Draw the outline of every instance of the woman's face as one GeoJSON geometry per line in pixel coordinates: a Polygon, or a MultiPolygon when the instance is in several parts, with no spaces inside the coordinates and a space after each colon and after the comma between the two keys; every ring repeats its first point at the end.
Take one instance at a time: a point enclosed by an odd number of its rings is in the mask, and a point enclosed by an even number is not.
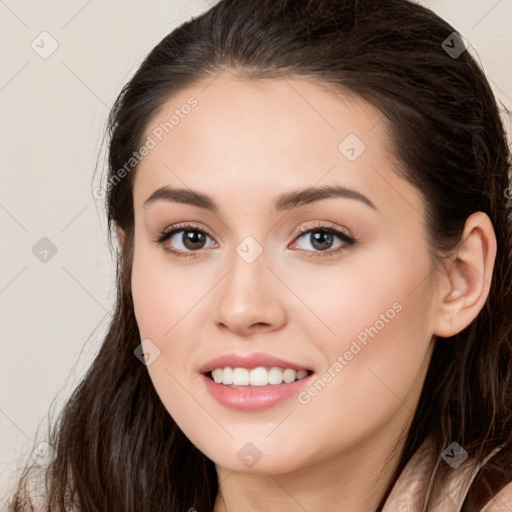
{"type": "Polygon", "coordinates": [[[431,355],[434,318],[434,281],[424,225],[424,208],[419,192],[394,172],[382,115],[367,104],[347,96],[336,97],[311,81],[294,79],[245,81],[223,74],[176,94],[149,124],[144,140],[146,148],[134,182],[135,232],[132,289],[136,318],[148,357],[148,371],[163,404],[189,439],[220,467],[236,471],[283,473],[324,461],[334,461],[390,449],[414,412],[431,355]],[[158,244],[161,232],[179,230],[158,244]],[[215,368],[216,382],[204,371],[215,368]],[[208,196],[208,201],[197,202],[199,195],[208,196]]]}

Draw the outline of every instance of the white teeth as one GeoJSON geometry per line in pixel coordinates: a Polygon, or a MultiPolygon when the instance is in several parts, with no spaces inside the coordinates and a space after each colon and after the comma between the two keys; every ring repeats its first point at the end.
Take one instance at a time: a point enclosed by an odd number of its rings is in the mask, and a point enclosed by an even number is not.
{"type": "Polygon", "coordinates": [[[308,374],[309,373],[305,370],[299,370],[298,372],[297,370],[296,376],[297,380],[299,380],[306,377],[308,374]]]}
{"type": "Polygon", "coordinates": [[[228,385],[233,384],[233,369],[229,367],[227,367],[223,369],[222,382],[223,384],[228,385]]]}
{"type": "Polygon", "coordinates": [[[249,385],[249,370],[248,370],[244,368],[234,368],[232,378],[234,386],[235,385],[249,385]]]}
{"type": "Polygon", "coordinates": [[[283,372],[280,368],[276,367],[272,367],[268,375],[268,383],[272,385],[282,384],[283,380],[283,372]]]}
{"type": "Polygon", "coordinates": [[[268,385],[268,372],[263,367],[259,367],[251,370],[249,376],[249,381],[251,386],[264,386],[268,385]]]}
{"type": "Polygon", "coordinates": [[[296,371],[292,369],[286,369],[283,373],[283,379],[285,383],[290,383],[295,381],[296,375],[296,371]]]}
{"type": "Polygon", "coordinates": [[[258,386],[277,385],[283,383],[290,383],[305,378],[309,373],[305,370],[284,369],[277,367],[267,368],[263,367],[259,367],[249,370],[245,368],[238,367],[234,368],[228,367],[223,368],[217,368],[212,371],[212,378],[217,383],[221,383],[225,385],[244,386],[258,386]]]}
{"type": "Polygon", "coordinates": [[[216,383],[221,383],[223,379],[223,370],[219,368],[217,368],[212,371],[212,377],[216,383]]]}

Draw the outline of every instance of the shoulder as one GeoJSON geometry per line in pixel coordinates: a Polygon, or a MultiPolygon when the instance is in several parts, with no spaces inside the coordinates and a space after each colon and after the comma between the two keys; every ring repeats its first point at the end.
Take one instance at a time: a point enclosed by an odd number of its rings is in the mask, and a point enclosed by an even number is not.
{"type": "Polygon", "coordinates": [[[480,512],[510,512],[512,509],[512,481],[503,488],[482,508],[480,512]]]}
{"type": "Polygon", "coordinates": [[[482,465],[470,489],[464,505],[463,512],[475,510],[485,512],[512,511],[512,450],[503,446],[495,450],[495,455],[490,457],[488,463],[482,465]]]}
{"type": "Polygon", "coordinates": [[[420,512],[424,510],[425,497],[427,493],[431,473],[436,464],[436,453],[433,440],[427,439],[420,447],[408,462],[393,487],[383,507],[382,512],[420,512]]]}
{"type": "Polygon", "coordinates": [[[477,475],[466,498],[462,512],[470,512],[474,510],[484,512],[512,511],[512,454],[509,449],[504,449],[491,458],[490,463],[483,465],[477,475]]]}
{"type": "Polygon", "coordinates": [[[472,493],[476,477],[481,473],[481,469],[500,451],[501,447],[496,448],[485,457],[483,461],[477,463],[469,457],[458,465],[450,464],[450,460],[444,457],[433,439],[429,438],[420,447],[407,464],[395,484],[381,512],[421,512],[425,510],[440,512],[512,512],[512,481],[503,482],[498,491],[493,493],[492,500],[488,495],[483,505],[475,506],[472,493]],[[467,496],[471,494],[471,504],[468,504],[467,496]]]}

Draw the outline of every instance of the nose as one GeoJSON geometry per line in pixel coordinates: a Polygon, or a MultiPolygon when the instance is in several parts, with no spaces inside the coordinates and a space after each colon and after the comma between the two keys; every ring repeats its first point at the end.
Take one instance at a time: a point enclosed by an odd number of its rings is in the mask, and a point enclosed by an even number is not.
{"type": "Polygon", "coordinates": [[[262,255],[250,264],[237,255],[233,259],[233,266],[217,288],[216,302],[214,308],[214,321],[221,330],[229,330],[240,336],[248,336],[256,332],[273,331],[280,329],[286,322],[286,311],[283,303],[282,284],[272,271],[267,266],[267,259],[262,255]]]}

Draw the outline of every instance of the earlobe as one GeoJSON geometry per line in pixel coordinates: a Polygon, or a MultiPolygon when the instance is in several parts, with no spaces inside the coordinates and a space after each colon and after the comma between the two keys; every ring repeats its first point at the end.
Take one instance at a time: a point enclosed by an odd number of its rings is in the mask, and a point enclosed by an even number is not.
{"type": "Polygon", "coordinates": [[[496,236],[490,219],[484,212],[475,212],[467,219],[460,243],[454,255],[443,269],[442,285],[439,289],[438,306],[438,313],[435,324],[434,334],[440,337],[450,337],[461,331],[469,325],[483,308],[489,293],[496,254],[496,236]]]}

